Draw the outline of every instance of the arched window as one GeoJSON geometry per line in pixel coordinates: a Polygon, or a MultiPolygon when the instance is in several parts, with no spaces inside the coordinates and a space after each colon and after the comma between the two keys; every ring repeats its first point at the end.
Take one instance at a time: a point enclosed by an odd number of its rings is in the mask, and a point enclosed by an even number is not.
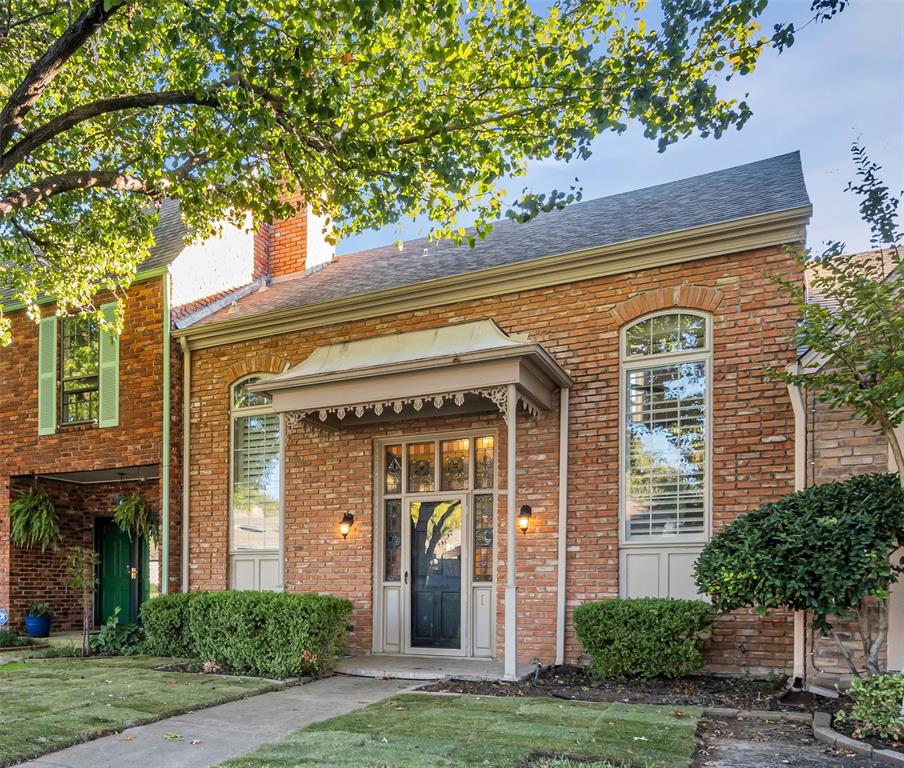
{"type": "Polygon", "coordinates": [[[272,412],[269,396],[249,391],[247,385],[266,377],[256,373],[233,384],[231,402],[232,446],[230,504],[231,520],[230,546],[233,553],[262,552],[278,552],[280,532],[280,449],[279,416],[272,412]]]}
{"type": "Polygon", "coordinates": [[[623,422],[621,487],[622,541],[640,543],[663,541],[690,542],[706,540],[709,529],[709,480],[711,360],[711,331],[709,318],[702,314],[686,311],[670,311],[642,318],[623,330],[621,341],[622,388],[621,405],[623,422]]]}

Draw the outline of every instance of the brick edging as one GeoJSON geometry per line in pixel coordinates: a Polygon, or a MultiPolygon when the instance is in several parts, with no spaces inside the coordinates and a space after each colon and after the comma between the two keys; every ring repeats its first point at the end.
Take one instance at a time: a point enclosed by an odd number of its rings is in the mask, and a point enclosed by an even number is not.
{"type": "Polygon", "coordinates": [[[904,766],[904,753],[889,749],[877,749],[865,742],[853,739],[834,730],[831,726],[832,716],[823,712],[815,712],[813,719],[813,729],[814,737],[820,742],[850,751],[888,765],[897,766],[904,766]]]}

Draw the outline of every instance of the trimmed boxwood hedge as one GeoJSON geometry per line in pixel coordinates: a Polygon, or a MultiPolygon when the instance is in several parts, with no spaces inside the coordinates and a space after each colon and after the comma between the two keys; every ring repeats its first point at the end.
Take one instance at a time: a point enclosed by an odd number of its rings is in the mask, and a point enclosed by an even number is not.
{"type": "Polygon", "coordinates": [[[653,598],[613,599],[583,604],[574,611],[575,633],[592,660],[592,672],[596,678],[677,678],[698,670],[704,665],[700,637],[711,626],[714,614],[710,605],[702,601],[653,598]]]}
{"type": "Polygon", "coordinates": [[[147,652],[155,655],[185,657],[214,662],[236,674],[281,678],[309,674],[319,674],[331,667],[336,657],[344,650],[347,637],[347,624],[353,608],[349,601],[330,596],[311,593],[300,594],[229,590],[231,591],[182,593],[158,597],[143,604],[141,614],[147,636],[147,652]]]}

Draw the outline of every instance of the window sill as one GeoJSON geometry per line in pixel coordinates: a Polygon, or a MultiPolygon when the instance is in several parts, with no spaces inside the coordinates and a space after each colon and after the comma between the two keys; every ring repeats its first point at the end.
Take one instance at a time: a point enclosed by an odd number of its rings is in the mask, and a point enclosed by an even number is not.
{"type": "Polygon", "coordinates": [[[58,424],[56,432],[75,432],[92,430],[98,428],[98,422],[95,420],[85,422],[76,422],[64,424],[58,424]]]}
{"type": "Polygon", "coordinates": [[[678,540],[673,538],[661,538],[642,541],[635,540],[619,541],[619,548],[633,548],[644,549],[655,548],[659,549],[676,548],[702,548],[709,542],[708,538],[695,537],[691,538],[678,540]]]}

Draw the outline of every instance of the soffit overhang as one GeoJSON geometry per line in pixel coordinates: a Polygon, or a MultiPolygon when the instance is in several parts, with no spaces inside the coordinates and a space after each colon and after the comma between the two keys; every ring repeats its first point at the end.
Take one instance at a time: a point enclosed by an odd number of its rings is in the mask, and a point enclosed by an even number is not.
{"type": "Polygon", "coordinates": [[[442,415],[451,411],[470,412],[497,409],[504,413],[510,385],[514,385],[519,403],[532,414],[555,407],[557,389],[573,385],[571,377],[542,346],[521,335],[507,335],[490,319],[319,346],[306,360],[281,374],[251,384],[250,390],[270,394],[274,412],[293,414],[295,419],[336,427],[414,416],[442,415]]]}

